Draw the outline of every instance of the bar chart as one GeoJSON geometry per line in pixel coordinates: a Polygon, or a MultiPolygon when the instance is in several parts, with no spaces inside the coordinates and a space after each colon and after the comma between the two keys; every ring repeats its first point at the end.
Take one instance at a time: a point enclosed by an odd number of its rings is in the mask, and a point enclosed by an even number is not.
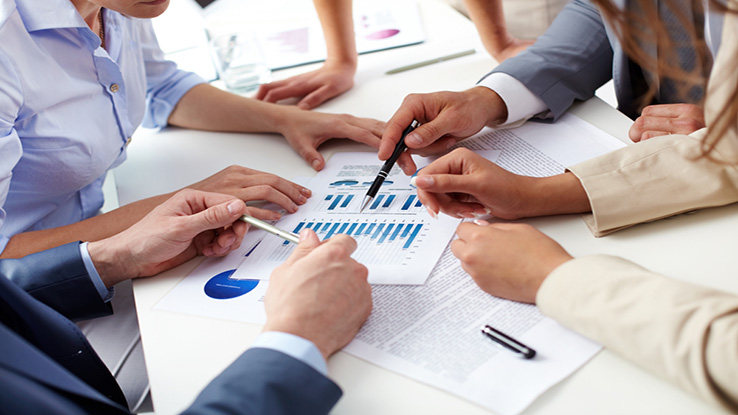
{"type": "MultiPolygon", "coordinates": [[[[426,234],[425,229],[428,225],[420,221],[394,221],[380,219],[382,220],[344,221],[318,220],[308,220],[299,222],[292,231],[298,234],[302,229],[309,228],[316,232],[320,239],[325,240],[339,234],[346,234],[352,236],[357,242],[357,249],[352,257],[362,263],[370,264],[401,265],[414,256],[423,239],[426,234]]],[[[284,241],[265,257],[271,261],[282,261],[287,258],[295,245],[284,241]]]]}
{"type": "MultiPolygon", "coordinates": [[[[367,214],[378,213],[386,214],[388,213],[413,214],[423,210],[422,204],[414,192],[379,193],[363,212],[367,214]]],[[[332,213],[353,213],[358,212],[364,196],[353,193],[341,193],[337,192],[325,195],[315,208],[316,211],[332,213]]]]}

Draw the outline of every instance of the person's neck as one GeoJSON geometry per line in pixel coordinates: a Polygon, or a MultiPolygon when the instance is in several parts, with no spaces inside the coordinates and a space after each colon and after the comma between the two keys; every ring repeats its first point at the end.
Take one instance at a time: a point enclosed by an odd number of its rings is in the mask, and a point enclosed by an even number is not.
{"type": "Polygon", "coordinates": [[[101,6],[87,0],[70,0],[77,10],[83,19],[87,24],[93,32],[98,33],[99,29],[99,21],[98,16],[100,12],[101,6]]]}

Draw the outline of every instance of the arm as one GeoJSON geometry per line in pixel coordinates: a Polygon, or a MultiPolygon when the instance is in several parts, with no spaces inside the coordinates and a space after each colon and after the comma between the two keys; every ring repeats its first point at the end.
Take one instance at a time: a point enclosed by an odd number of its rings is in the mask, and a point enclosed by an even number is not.
{"type": "MultiPolygon", "coordinates": [[[[321,243],[313,231],[305,230],[300,235],[300,243],[285,263],[272,273],[265,301],[267,321],[263,331],[289,333],[312,342],[326,360],[352,339],[371,311],[371,289],[367,282],[367,269],[349,257],[356,248],[356,242],[344,234],[321,243]]],[[[321,414],[328,413],[341,395],[340,388],[313,368],[281,353],[261,348],[253,348],[248,350],[206,388],[186,412],[190,414],[247,413],[287,414],[300,413],[321,414]]]]}
{"type": "Polygon", "coordinates": [[[341,94],[353,86],[353,79],[357,66],[357,52],[353,25],[352,0],[314,0],[315,5],[322,28],[326,44],[327,59],[320,69],[286,79],[262,85],[255,98],[269,102],[274,102],[293,97],[301,98],[297,104],[300,109],[312,109],[329,99],[341,94]]]}
{"type": "Polygon", "coordinates": [[[451,248],[466,270],[483,290],[493,295],[525,302],[536,302],[543,313],[590,338],[657,375],[704,399],[733,411],[738,410],[738,386],[734,380],[738,368],[738,297],[733,295],[665,278],[620,258],[598,255],[574,259],[557,243],[528,225],[514,224],[489,224],[485,221],[461,224],[457,232],[459,239],[452,243],[451,248]]]}
{"type": "MultiPolygon", "coordinates": [[[[565,6],[547,31],[537,39],[535,44],[514,58],[503,62],[490,73],[504,73],[520,81],[528,90],[541,99],[556,119],[563,114],[575,100],[585,100],[593,96],[596,89],[612,78],[613,51],[602,19],[596,7],[586,0],[575,0],[565,6]]],[[[484,84],[488,79],[483,79],[479,84],[484,84]]]]}
{"type": "Polygon", "coordinates": [[[486,49],[495,60],[501,62],[518,54],[534,43],[534,41],[526,40],[522,40],[515,38],[508,33],[503,11],[502,0],[464,0],[464,3],[486,49]]]}

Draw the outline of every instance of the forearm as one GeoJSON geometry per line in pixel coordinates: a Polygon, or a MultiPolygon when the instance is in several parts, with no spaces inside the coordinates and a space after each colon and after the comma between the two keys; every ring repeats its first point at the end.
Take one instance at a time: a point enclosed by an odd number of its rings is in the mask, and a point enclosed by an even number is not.
{"type": "Polygon", "coordinates": [[[503,12],[503,8],[501,0],[464,0],[464,3],[485,47],[490,54],[494,56],[508,44],[510,40],[503,12]]]}
{"type": "Polygon", "coordinates": [[[224,91],[207,84],[201,84],[191,89],[184,95],[170,115],[168,122],[171,125],[187,128],[212,131],[247,132],[278,132],[284,120],[294,108],[274,104],[244,97],[224,91]]]}
{"type": "Polygon", "coordinates": [[[352,66],[355,70],[357,63],[357,52],[354,33],[352,7],[352,0],[314,0],[314,4],[323,30],[327,51],[327,63],[352,66]]]}
{"type": "Polygon", "coordinates": [[[521,209],[521,217],[530,217],[591,212],[590,203],[584,188],[579,180],[574,174],[568,172],[561,174],[543,178],[525,177],[521,179],[527,182],[520,186],[522,194],[520,200],[525,202],[521,209]]]}
{"type": "Polygon", "coordinates": [[[612,351],[658,375],[707,400],[718,403],[734,411],[738,408],[738,385],[735,381],[735,374],[738,368],[738,297],[660,276],[621,258],[602,255],[576,258],[555,269],[542,284],[536,299],[542,312],[570,328],[602,344],[612,351]]]}
{"type": "Polygon", "coordinates": [[[43,230],[21,233],[12,237],[1,254],[0,258],[20,258],[30,254],[42,251],[75,241],[96,241],[116,234],[126,229],[168,198],[167,194],[146,199],[126,205],[110,212],[82,221],[65,226],[43,230]]]}

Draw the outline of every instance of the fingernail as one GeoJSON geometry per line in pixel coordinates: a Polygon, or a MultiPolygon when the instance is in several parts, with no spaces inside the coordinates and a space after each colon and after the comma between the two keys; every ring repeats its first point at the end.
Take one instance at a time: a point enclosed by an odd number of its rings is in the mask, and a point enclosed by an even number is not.
{"type": "Polygon", "coordinates": [[[205,247],[202,252],[202,255],[205,256],[213,256],[214,253],[211,247],[205,247]]]}
{"type": "Polygon", "coordinates": [[[418,145],[422,143],[422,138],[416,133],[409,133],[405,138],[406,145],[407,144],[418,145]]]}
{"type": "Polygon", "coordinates": [[[306,203],[307,202],[307,198],[303,196],[300,196],[298,199],[298,203],[301,204],[301,205],[306,203]]]}
{"type": "Polygon", "coordinates": [[[314,170],[319,170],[321,164],[320,160],[316,159],[314,160],[313,160],[311,164],[314,170]]]}
{"type": "Polygon", "coordinates": [[[410,184],[413,186],[417,187],[416,180],[417,180],[417,176],[413,176],[410,181],[410,184]]]}
{"type": "Polygon", "coordinates": [[[306,239],[308,235],[308,230],[306,229],[304,229],[298,233],[299,237],[300,242],[301,242],[306,239]]]}
{"type": "Polygon", "coordinates": [[[475,215],[471,212],[459,212],[458,214],[460,217],[470,219],[475,217],[475,215]]]}
{"type": "Polygon", "coordinates": [[[457,144],[455,140],[454,142],[453,140],[449,142],[446,147],[447,150],[453,147],[457,144]]]}
{"type": "Polygon", "coordinates": [[[431,176],[421,176],[423,177],[416,176],[413,184],[417,187],[432,187],[434,184],[434,178],[431,176]]]}
{"type": "Polygon", "coordinates": [[[222,245],[224,245],[224,247],[228,247],[232,246],[235,241],[235,237],[233,235],[229,235],[222,241],[222,245]]]}
{"type": "Polygon", "coordinates": [[[430,207],[426,207],[426,209],[429,214],[433,219],[437,219],[437,213],[433,211],[430,207]]]}
{"type": "Polygon", "coordinates": [[[240,212],[241,202],[236,200],[234,200],[227,205],[227,208],[230,214],[235,214],[239,212],[240,212]]]}
{"type": "Polygon", "coordinates": [[[307,197],[310,197],[312,193],[311,190],[303,187],[301,189],[300,187],[300,192],[307,197]]]}
{"type": "Polygon", "coordinates": [[[479,219],[475,219],[473,222],[478,225],[481,226],[485,226],[489,225],[489,222],[485,221],[487,220],[479,219]]]}

